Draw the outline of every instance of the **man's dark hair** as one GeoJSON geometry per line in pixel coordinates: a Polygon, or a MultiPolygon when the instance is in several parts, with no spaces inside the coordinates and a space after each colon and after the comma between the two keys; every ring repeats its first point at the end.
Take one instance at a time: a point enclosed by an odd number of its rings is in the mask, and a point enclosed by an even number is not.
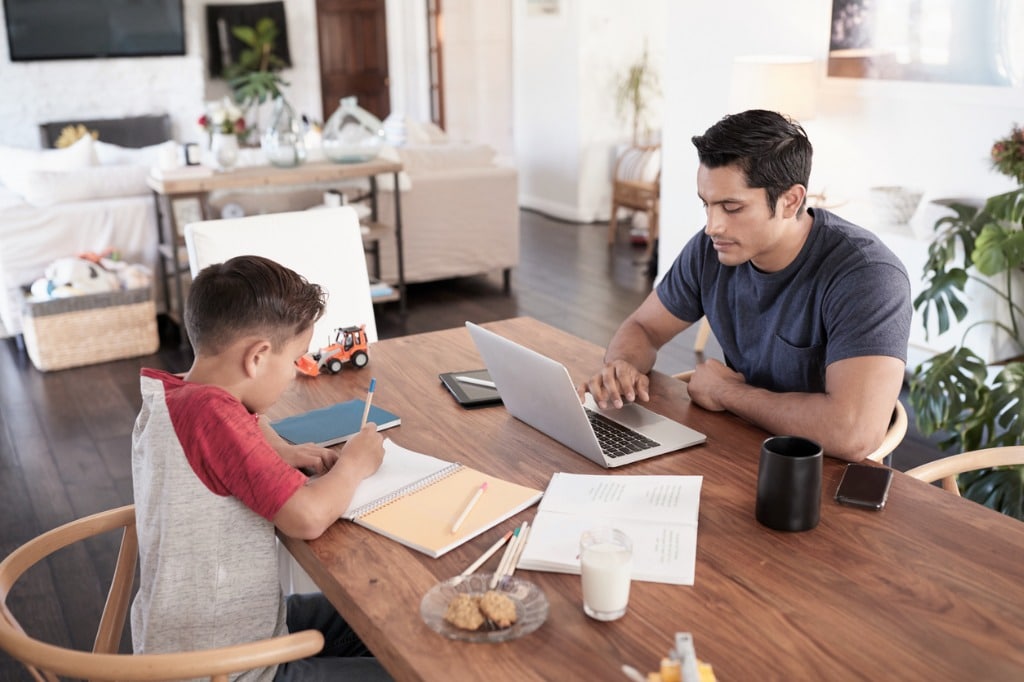
{"type": "Polygon", "coordinates": [[[780,196],[796,183],[808,187],[811,169],[812,147],[804,129],[797,123],[779,113],[765,110],[749,110],[744,112],[726,116],[708,129],[703,135],[693,136],[692,141],[697,149],[700,163],[710,169],[734,165],[744,173],[748,188],[765,188],[770,212],[774,217],[776,204],[780,196]]]}
{"type": "Polygon", "coordinates": [[[276,350],[308,328],[322,316],[327,295],[319,285],[311,283],[295,272],[269,259],[248,255],[233,258],[223,263],[208,266],[199,273],[191,284],[185,310],[185,325],[190,341],[197,352],[216,354],[238,339],[250,335],[265,335],[276,350]]]}

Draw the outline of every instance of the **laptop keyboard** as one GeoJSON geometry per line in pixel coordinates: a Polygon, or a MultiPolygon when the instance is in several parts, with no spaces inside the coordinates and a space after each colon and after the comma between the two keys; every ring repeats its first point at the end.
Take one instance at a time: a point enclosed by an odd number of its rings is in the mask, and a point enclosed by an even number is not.
{"type": "Polygon", "coordinates": [[[661,444],[608,418],[585,407],[585,410],[603,451],[609,457],[617,457],[633,453],[660,445],[661,444]]]}

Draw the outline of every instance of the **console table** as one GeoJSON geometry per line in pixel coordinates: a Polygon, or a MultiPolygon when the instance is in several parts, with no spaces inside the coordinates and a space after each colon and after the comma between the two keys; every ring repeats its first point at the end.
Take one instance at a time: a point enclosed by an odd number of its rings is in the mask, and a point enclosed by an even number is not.
{"type": "Polygon", "coordinates": [[[203,176],[151,176],[146,180],[156,202],[160,276],[165,283],[164,292],[167,312],[179,324],[183,323],[184,298],[182,278],[189,271],[184,239],[184,225],[179,225],[173,209],[173,202],[182,199],[198,199],[202,220],[214,218],[208,200],[211,191],[222,190],[337,183],[363,178],[369,180],[369,191],[363,199],[370,201],[371,214],[363,241],[374,245],[368,249],[375,259],[376,272],[379,276],[379,238],[393,231],[396,246],[398,298],[401,314],[405,315],[406,297],[400,192],[394,192],[394,225],[384,225],[378,222],[377,175],[391,173],[397,188],[402,163],[374,160],[365,163],[338,164],[325,162],[305,164],[291,168],[280,168],[268,165],[245,167],[203,176]]]}

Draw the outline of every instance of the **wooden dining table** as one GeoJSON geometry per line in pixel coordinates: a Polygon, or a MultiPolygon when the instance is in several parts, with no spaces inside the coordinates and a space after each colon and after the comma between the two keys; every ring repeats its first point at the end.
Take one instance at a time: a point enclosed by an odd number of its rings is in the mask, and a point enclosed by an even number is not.
{"type": "MultiPolygon", "coordinates": [[[[605,470],[509,415],[502,405],[470,410],[459,407],[438,379],[438,373],[483,367],[466,328],[458,328],[379,341],[371,349],[369,366],[326,377],[299,377],[268,416],[278,418],[364,395],[371,377],[377,379],[374,404],[400,415],[401,425],[385,432],[396,444],[543,490],[555,472],[611,475],[668,474],[702,476],[694,585],[686,586],[633,581],[627,615],[614,622],[597,622],[584,615],[579,576],[520,570],[515,575],[536,584],[550,602],[547,620],[535,632],[503,643],[471,643],[448,639],[429,628],[420,615],[420,601],[435,584],[460,573],[502,534],[536,514],[533,507],[437,559],[430,558],[351,522],[339,521],[315,541],[281,540],[396,680],[620,680],[622,664],[653,672],[673,645],[675,632],[691,632],[697,657],[712,665],[718,680],[846,680],[1024,680],[1024,524],[897,472],[884,510],[874,511],[839,505],[832,499],[845,463],[825,457],[820,524],[811,531],[792,533],[769,530],[754,519],[754,505],[760,443],[769,434],[728,413],[707,411],[690,402],[685,384],[657,371],[651,375],[651,409],[707,434],[707,443],[613,470],[605,470]]],[[[528,317],[483,325],[563,363],[577,384],[599,369],[604,349],[528,317]]]]}

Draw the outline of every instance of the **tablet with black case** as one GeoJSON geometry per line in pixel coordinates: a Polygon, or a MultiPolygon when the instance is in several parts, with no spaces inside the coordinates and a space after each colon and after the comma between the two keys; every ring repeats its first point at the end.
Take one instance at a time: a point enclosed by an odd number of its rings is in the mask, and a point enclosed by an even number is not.
{"type": "Polygon", "coordinates": [[[459,404],[466,408],[472,408],[498,404],[502,402],[499,392],[496,388],[480,385],[467,381],[460,381],[458,377],[462,377],[479,381],[492,382],[490,375],[486,369],[448,372],[439,375],[440,380],[448,389],[459,404]]]}

